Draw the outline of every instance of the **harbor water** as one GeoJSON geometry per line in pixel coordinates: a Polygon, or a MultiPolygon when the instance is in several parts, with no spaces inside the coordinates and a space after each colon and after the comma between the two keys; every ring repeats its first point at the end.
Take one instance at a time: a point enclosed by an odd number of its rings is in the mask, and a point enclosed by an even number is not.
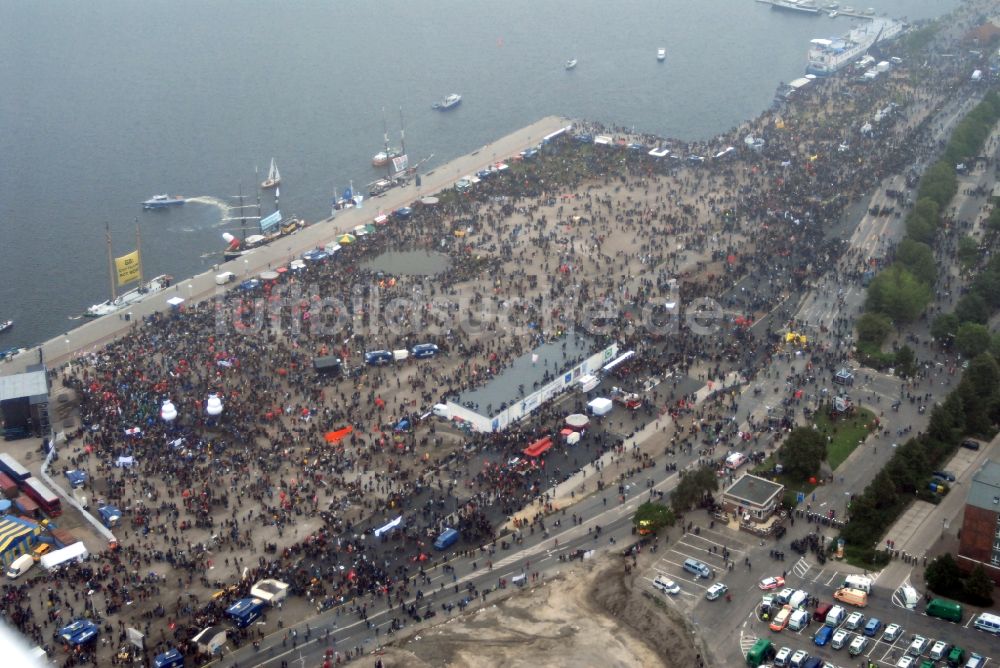
{"type": "MultiPolygon", "coordinates": [[[[777,84],[802,76],[809,39],[846,33],[854,20],[783,13],[751,0],[630,0],[612,5],[590,1],[470,3],[453,0],[387,0],[378,3],[266,2],[203,3],[192,0],[106,1],[96,4],[56,0],[43,3],[9,3],[4,7],[0,45],[0,235],[0,320],[13,319],[16,327],[0,337],[0,348],[30,345],[74,327],[70,316],[110,296],[104,226],[109,223],[116,256],[134,248],[136,224],[141,232],[144,276],[194,274],[221,261],[222,232],[241,232],[237,195],[242,191],[256,216],[257,189],[273,156],[281,170],[280,210],[313,221],[329,216],[331,196],[352,183],[359,188],[383,174],[371,166],[371,156],[382,148],[383,107],[393,143],[398,144],[402,106],[410,161],[425,172],[550,113],[597,121],[671,137],[699,140],[723,132],[769,107],[777,84]],[[144,212],[139,203],[161,192],[190,198],[184,206],[144,212]],[[464,96],[461,105],[445,113],[430,106],[453,91],[464,96]],[[666,61],[657,63],[658,48],[666,48],[666,61]],[[579,60],[574,70],[563,67],[568,59],[579,60]]],[[[917,20],[950,11],[958,0],[878,0],[877,12],[917,20]]],[[[273,190],[259,198],[264,216],[276,208],[273,190]]],[[[364,203],[376,215],[378,201],[364,203]]]]}

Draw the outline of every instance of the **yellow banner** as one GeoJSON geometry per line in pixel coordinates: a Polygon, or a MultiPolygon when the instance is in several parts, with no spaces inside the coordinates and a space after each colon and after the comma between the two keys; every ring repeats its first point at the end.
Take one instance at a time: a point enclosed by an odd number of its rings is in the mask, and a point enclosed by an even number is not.
{"type": "Polygon", "coordinates": [[[124,285],[139,280],[141,272],[140,259],[138,250],[123,256],[119,257],[115,259],[115,263],[119,285],[124,285]]]}

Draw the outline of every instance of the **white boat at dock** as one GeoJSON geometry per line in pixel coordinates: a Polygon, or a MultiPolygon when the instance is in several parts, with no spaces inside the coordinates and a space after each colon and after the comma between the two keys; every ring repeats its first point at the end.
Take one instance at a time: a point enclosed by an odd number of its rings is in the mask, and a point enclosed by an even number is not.
{"type": "Polygon", "coordinates": [[[160,275],[138,287],[124,293],[113,299],[89,307],[84,314],[87,317],[100,317],[112,314],[137,303],[147,296],[161,292],[172,284],[173,278],[168,275],[160,275]]]}

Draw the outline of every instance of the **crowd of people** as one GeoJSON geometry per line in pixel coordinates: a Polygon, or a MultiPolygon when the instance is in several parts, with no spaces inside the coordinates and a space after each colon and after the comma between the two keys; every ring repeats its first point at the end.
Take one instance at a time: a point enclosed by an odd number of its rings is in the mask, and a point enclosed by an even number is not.
{"type": "MultiPolygon", "coordinates": [[[[451,191],[343,247],[328,260],[281,272],[279,279],[244,284],[217,298],[145,320],[99,352],[76,359],[55,376],[79,401],[81,423],[60,462],[89,472],[93,495],[124,510],[118,545],[61,576],[43,575],[3,587],[6,618],[37,643],[53,647],[53,631],[79,615],[102,620],[99,644],[65,654],[66,665],[90,661],[124,643],[126,625],[144,630],[153,652],[172,646],[193,654],[192,636],[223,618],[224,608],[262,577],[278,577],[320,608],[371,599],[402,608],[426,566],[439,561],[430,544],[446,525],[460,529],[465,545],[493,545],[505,519],[651,421],[668,414],[680,424],[666,447],[703,450],[707,457],[734,435],[725,430],[735,406],[729,399],[694,408],[690,388],[734,372],[749,379],[768,366],[792,314],[785,304],[830,268],[840,266],[847,280],[858,280],[872,258],[826,233],[841,223],[846,209],[889,173],[905,173],[930,145],[935,112],[959,89],[964,72],[942,60],[916,88],[904,72],[862,87],[845,75],[807,88],[786,104],[709,142],[680,142],[617,131],[613,147],[580,141],[580,135],[613,130],[585,122],[462,193],[451,191]],[[641,408],[601,418],[575,448],[562,443],[527,466],[512,461],[527,444],[546,434],[557,435],[567,414],[585,409],[582,396],[547,405],[503,433],[477,434],[427,417],[431,407],[493,378],[538,345],[579,334],[637,353],[615,371],[615,383],[638,391],[649,378],[659,380],[641,408]],[[441,270],[430,277],[366,268],[373,257],[405,249],[439,253],[441,270]],[[418,343],[435,343],[441,355],[379,367],[365,364],[365,351],[407,349],[418,343]],[[859,133],[857,121],[893,100],[901,103],[892,117],[870,132],[859,133]],[[341,357],[343,374],[330,378],[312,370],[315,357],[341,357]],[[406,518],[400,529],[375,538],[371,531],[399,514],[406,518]],[[722,316],[699,313],[693,305],[700,297],[713,299],[722,316]],[[177,420],[162,420],[160,407],[168,399],[178,408],[177,420]],[[650,145],[668,146],[672,157],[657,160],[646,153],[650,145]],[[205,412],[210,394],[223,400],[221,416],[205,412]],[[334,441],[325,436],[348,425],[352,433],[334,441]],[[691,158],[718,154],[726,146],[738,147],[724,158],[691,158]]],[[[814,351],[811,362],[830,371],[846,359],[845,347],[814,351]]],[[[233,643],[253,642],[258,631],[233,632],[233,643]]],[[[822,324],[843,334],[852,328],[847,320],[822,324]]],[[[751,423],[760,434],[774,425],[751,423]]]]}

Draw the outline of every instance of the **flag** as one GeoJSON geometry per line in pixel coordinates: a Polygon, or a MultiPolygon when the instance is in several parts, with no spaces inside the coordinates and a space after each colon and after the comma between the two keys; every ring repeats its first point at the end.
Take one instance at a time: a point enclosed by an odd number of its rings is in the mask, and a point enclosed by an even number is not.
{"type": "Polygon", "coordinates": [[[355,195],[353,198],[354,203],[356,208],[362,208],[362,203],[364,199],[364,195],[355,195]]]}
{"type": "Polygon", "coordinates": [[[118,285],[124,285],[140,279],[141,271],[141,266],[139,253],[138,249],[133,252],[115,259],[115,264],[117,275],[118,285]]]}
{"type": "Polygon", "coordinates": [[[405,155],[398,156],[392,159],[393,167],[395,172],[398,173],[402,172],[406,170],[408,166],[408,156],[404,154],[405,155]]]}

